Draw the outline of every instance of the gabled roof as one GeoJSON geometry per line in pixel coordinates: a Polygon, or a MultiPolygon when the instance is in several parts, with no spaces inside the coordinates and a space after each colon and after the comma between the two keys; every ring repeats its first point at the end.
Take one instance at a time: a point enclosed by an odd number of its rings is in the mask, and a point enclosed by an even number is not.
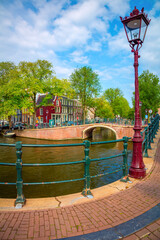
{"type": "MultiPolygon", "coordinates": [[[[44,95],[39,95],[37,101],[36,105],[40,105],[46,96],[48,94],[42,94],[44,95]]],[[[49,104],[53,104],[53,100],[55,99],[55,95],[54,97],[53,95],[51,99],[48,99],[47,103],[49,104]]]]}

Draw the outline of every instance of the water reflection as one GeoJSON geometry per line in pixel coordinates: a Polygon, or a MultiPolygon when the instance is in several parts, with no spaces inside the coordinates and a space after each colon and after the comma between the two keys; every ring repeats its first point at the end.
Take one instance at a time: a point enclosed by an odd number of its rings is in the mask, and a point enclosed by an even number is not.
{"type": "MultiPolygon", "coordinates": [[[[61,148],[57,147],[53,148],[23,148],[23,152],[22,157],[23,163],[44,163],[67,162],[79,161],[84,159],[84,147],[79,147],[65,147],[61,148]]],[[[81,178],[84,176],[84,164],[77,164],[73,165],[57,166],[23,167],[23,182],[30,182],[57,181],[70,179],[81,178]]],[[[77,192],[81,192],[84,184],[83,181],[75,181],[77,182],[55,184],[51,185],[42,185],[24,186],[24,194],[26,198],[33,197],[46,197],[64,195],[77,192]]],[[[90,148],[90,153],[89,155],[91,159],[96,158],[107,157],[121,153],[123,149],[123,143],[112,143],[110,144],[92,145],[90,148]]],[[[113,167],[117,167],[121,166],[123,161],[122,157],[118,157],[120,158],[106,160],[99,162],[92,162],[90,166],[90,172],[91,176],[99,174],[104,172],[111,171],[113,167]]],[[[23,144],[45,144],[68,143],[78,143],[83,141],[81,140],[51,141],[35,139],[20,138],[18,137],[14,139],[5,138],[1,136],[0,138],[0,142],[7,143],[14,143],[21,140],[23,144]]],[[[0,166],[0,182],[16,182],[16,171],[15,167],[4,166],[0,166]]],[[[93,178],[91,182],[91,188],[96,188],[119,179],[122,175],[122,172],[101,177],[93,178]]],[[[16,162],[16,151],[14,147],[2,147],[1,145],[0,150],[1,153],[0,158],[0,162],[16,162]]],[[[0,185],[0,197],[16,198],[16,186],[8,186],[0,185]]],[[[114,133],[109,130],[108,133],[102,131],[103,135],[100,139],[96,132],[94,135],[94,139],[88,139],[94,141],[104,141],[116,139],[114,133]]],[[[129,149],[131,149],[133,145],[129,144],[129,149]]],[[[131,155],[128,159],[131,160],[131,155]]]]}

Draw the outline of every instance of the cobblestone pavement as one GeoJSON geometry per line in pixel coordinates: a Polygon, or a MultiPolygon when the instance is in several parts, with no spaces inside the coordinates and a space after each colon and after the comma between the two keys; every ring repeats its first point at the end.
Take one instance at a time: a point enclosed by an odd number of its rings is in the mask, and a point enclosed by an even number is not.
{"type": "MultiPolygon", "coordinates": [[[[4,211],[0,211],[0,239],[4,240],[9,239],[14,240],[18,239],[42,240],[57,239],[81,235],[96,232],[102,230],[111,228],[128,221],[144,213],[155,206],[160,203],[160,138],[160,131],[155,141],[159,139],[153,165],[148,175],[131,188],[125,190],[98,200],[94,200],[89,202],[70,206],[44,210],[38,210],[22,211],[16,210],[8,212],[4,211]]],[[[123,239],[127,240],[144,239],[146,240],[151,239],[160,239],[160,220],[157,221],[130,236],[123,239]]]]}

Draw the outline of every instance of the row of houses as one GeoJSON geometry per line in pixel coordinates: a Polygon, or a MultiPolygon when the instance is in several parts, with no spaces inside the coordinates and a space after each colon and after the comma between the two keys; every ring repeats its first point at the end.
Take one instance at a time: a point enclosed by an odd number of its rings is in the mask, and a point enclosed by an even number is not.
{"type": "MultiPolygon", "coordinates": [[[[54,125],[56,124],[60,124],[64,122],[75,121],[82,120],[82,108],[81,104],[78,100],[74,99],[70,99],[66,97],[62,96],[62,97],[57,96],[53,96],[52,98],[47,100],[47,104],[43,104],[43,102],[46,96],[46,94],[42,94],[44,95],[39,95],[37,99],[36,122],[40,124],[46,124],[46,123],[54,125]]],[[[12,123],[15,123],[20,122],[29,125],[33,125],[33,116],[29,111],[29,110],[24,108],[21,110],[17,110],[15,115],[13,116],[12,117],[12,123]]],[[[89,112],[88,118],[90,119],[94,118],[94,114],[90,113],[89,112]]]]}
{"type": "MultiPolygon", "coordinates": [[[[70,99],[66,97],[62,96],[63,97],[53,96],[53,98],[48,100],[48,102],[46,106],[42,106],[38,108],[36,112],[36,116],[40,123],[49,123],[49,121],[52,121],[54,125],[55,124],[60,124],[64,122],[81,120],[82,118],[82,108],[80,102],[77,100],[70,99]]],[[[42,103],[46,95],[40,95],[37,100],[37,104],[39,107],[42,103]]]]}

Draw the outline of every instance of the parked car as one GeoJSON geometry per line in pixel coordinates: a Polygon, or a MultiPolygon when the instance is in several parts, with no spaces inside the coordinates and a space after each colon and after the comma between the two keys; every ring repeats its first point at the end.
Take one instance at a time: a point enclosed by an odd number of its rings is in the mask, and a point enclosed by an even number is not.
{"type": "Polygon", "coordinates": [[[16,123],[14,123],[16,124],[12,126],[12,129],[16,130],[17,129],[25,129],[25,127],[24,123],[18,122],[16,123]]]}
{"type": "Polygon", "coordinates": [[[1,124],[0,126],[0,130],[10,129],[9,128],[9,124],[7,123],[5,124],[1,124]]]}

